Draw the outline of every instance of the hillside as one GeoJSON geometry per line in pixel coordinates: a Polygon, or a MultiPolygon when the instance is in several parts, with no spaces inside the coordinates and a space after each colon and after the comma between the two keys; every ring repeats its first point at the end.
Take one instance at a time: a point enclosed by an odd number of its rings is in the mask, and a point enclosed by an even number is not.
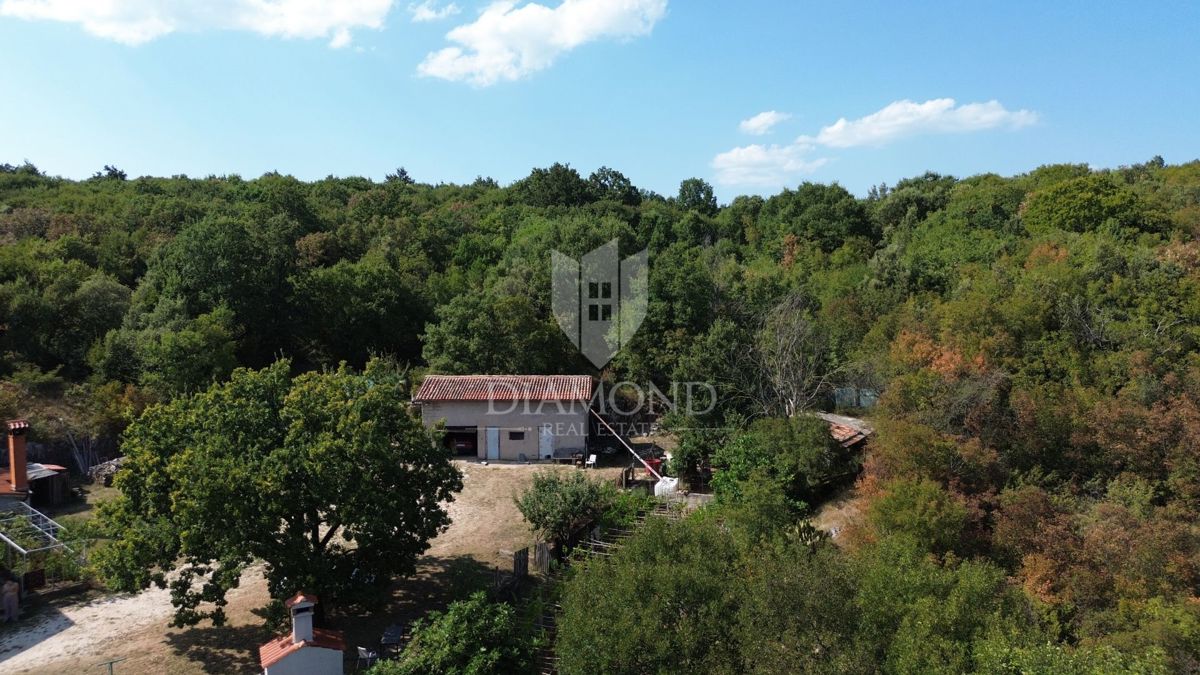
{"type": "MultiPolygon", "coordinates": [[[[583,176],[564,164],[536,170],[515,184],[427,185],[399,171],[383,183],[352,177],[303,182],[288,176],[129,178],[113,167],[84,182],[44,176],[33,165],[0,166],[0,324],[4,324],[0,413],[31,418],[33,437],[64,453],[72,435],[107,455],[119,451],[120,433],[147,405],[204,390],[239,368],[263,369],[283,356],[293,373],[365,364],[372,355],[387,355],[412,380],[426,373],[579,373],[670,390],[672,382],[710,384],[717,401],[697,415],[663,409],[660,422],[681,438],[672,471],[693,481],[711,465],[722,529],[687,523],[689,537],[719,552],[711,569],[666,533],[662,553],[630,547],[629,561],[660,560],[670,552],[694,575],[732,573],[745,582],[726,596],[688,599],[727,622],[679,627],[601,605],[587,621],[629,621],[652,635],[675,635],[671,654],[693,653],[696,669],[734,672],[753,662],[796,672],[832,670],[1046,672],[1191,672],[1200,660],[1200,233],[1200,162],[1169,166],[1157,159],[1113,170],[1055,164],[1010,177],[920,175],[857,197],[837,185],[806,183],[765,198],[750,196],[719,205],[708,183],[690,178],[670,197],[642,191],[611,168],[583,176]],[[623,257],[649,251],[646,319],[609,365],[597,372],[559,329],[551,313],[551,251],[577,258],[615,238],[623,257]],[[879,395],[867,414],[877,428],[866,457],[840,455],[801,412],[838,407],[838,390],[879,395]],[[857,524],[808,563],[788,533],[837,490],[853,482],[857,524]],[[772,611],[765,599],[783,592],[794,605],[836,617],[836,636],[772,611]],[[800,569],[804,579],[837,578],[840,598],[820,599],[817,583],[777,589],[770,580],[800,569]],[[779,651],[754,651],[751,634],[773,634],[779,651]]],[[[571,642],[620,672],[619,642],[593,643],[571,642]]],[[[598,604],[581,580],[574,602],[598,604]]]]}

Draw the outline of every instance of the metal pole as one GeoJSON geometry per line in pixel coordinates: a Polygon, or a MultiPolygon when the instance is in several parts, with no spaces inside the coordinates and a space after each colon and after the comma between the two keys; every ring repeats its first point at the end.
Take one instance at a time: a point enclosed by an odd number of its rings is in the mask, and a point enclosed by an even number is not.
{"type": "Polygon", "coordinates": [[[661,480],[662,476],[649,466],[649,464],[628,444],[624,440],[595,410],[589,408],[589,410],[596,419],[608,429],[613,435],[639,462],[641,462],[648,472],[655,476],[656,480],[661,480]]]}
{"type": "Polygon", "coordinates": [[[114,671],[114,664],[122,661],[127,660],[128,657],[124,657],[122,658],[116,659],[104,662],[96,665],[96,667],[107,666],[108,674],[113,675],[114,671]]]}

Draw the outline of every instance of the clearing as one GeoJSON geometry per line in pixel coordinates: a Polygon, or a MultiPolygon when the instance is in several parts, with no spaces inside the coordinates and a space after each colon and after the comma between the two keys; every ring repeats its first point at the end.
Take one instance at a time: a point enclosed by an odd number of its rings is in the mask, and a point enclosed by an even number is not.
{"type": "Polygon", "coordinates": [[[834,543],[841,545],[844,540],[840,535],[844,533],[847,527],[855,524],[862,518],[866,500],[858,494],[856,485],[851,485],[838,492],[821,506],[811,522],[815,527],[830,533],[834,543]]]}
{"type": "MultiPolygon", "coordinates": [[[[152,589],[133,595],[96,594],[56,600],[32,610],[18,625],[0,627],[0,672],[16,673],[104,672],[96,666],[109,659],[127,658],[115,666],[116,673],[258,673],[257,646],[271,637],[262,629],[262,620],[253,612],[269,601],[260,565],[246,570],[240,586],[229,593],[228,624],[222,627],[201,626],[184,629],[168,628],[173,611],[167,590],[152,589]]],[[[464,476],[464,489],[448,507],[453,522],[447,531],[433,540],[414,577],[397,582],[388,610],[368,617],[343,617],[338,623],[347,633],[348,652],[356,645],[372,646],[387,624],[412,620],[456,597],[456,581],[467,575],[489,574],[493,568],[509,569],[512,551],[530,545],[533,540],[512,498],[528,487],[537,470],[576,471],[571,467],[543,465],[489,464],[455,461],[464,476]]],[[[616,478],[620,469],[587,470],[608,481],[616,478]]]]}

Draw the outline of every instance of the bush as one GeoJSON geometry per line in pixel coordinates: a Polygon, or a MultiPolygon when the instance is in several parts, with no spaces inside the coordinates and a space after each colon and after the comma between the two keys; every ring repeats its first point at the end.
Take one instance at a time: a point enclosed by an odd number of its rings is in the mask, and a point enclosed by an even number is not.
{"type": "Polygon", "coordinates": [[[711,482],[717,498],[737,502],[740,498],[740,488],[755,470],[762,470],[765,477],[778,485],[780,489],[799,509],[825,491],[838,476],[853,472],[855,466],[849,454],[832,439],[826,422],[816,417],[803,415],[790,418],[766,418],[755,421],[747,431],[717,448],[712,457],[713,466],[719,468],[711,482]]]}
{"type": "Polygon", "coordinates": [[[579,563],[573,578],[564,586],[556,647],[563,675],[577,673],[736,672],[737,652],[731,620],[736,607],[729,576],[738,554],[730,536],[714,521],[686,520],[676,524],[653,518],[613,556],[579,563]]]}
{"type": "Polygon", "coordinates": [[[574,530],[600,518],[617,499],[617,490],[613,484],[590,480],[582,471],[563,474],[555,472],[539,472],[534,475],[532,487],[515,499],[518,508],[535,533],[549,541],[565,542],[574,530]]]}
{"type": "Polygon", "coordinates": [[[651,510],[657,501],[654,496],[644,492],[636,491],[623,491],[614,489],[612,499],[606,505],[599,518],[599,524],[603,527],[628,529],[636,523],[638,514],[651,510]]]}
{"type": "Polygon", "coordinates": [[[1003,639],[1007,645],[1047,639],[1030,621],[1028,608],[1020,593],[1006,585],[1004,571],[984,561],[959,561],[952,556],[939,563],[908,538],[899,535],[861,551],[854,572],[856,590],[855,601],[860,613],[858,628],[859,640],[886,673],[953,673],[974,672],[973,645],[986,638],[1003,639]]]}
{"type": "Polygon", "coordinates": [[[1047,643],[1028,647],[1021,647],[990,641],[981,645],[976,651],[977,672],[995,675],[1165,675],[1172,672],[1166,657],[1160,649],[1152,649],[1141,655],[1126,655],[1111,647],[1085,648],[1072,649],[1060,645],[1047,643]]]}
{"type": "Polygon", "coordinates": [[[477,591],[467,600],[453,603],[443,612],[435,612],[414,624],[412,640],[398,660],[381,662],[370,670],[371,675],[424,675],[435,673],[450,675],[483,675],[528,672],[536,646],[529,637],[533,632],[530,626],[522,626],[516,609],[509,604],[489,601],[485,593],[477,591]]]}
{"type": "Polygon", "coordinates": [[[951,550],[959,541],[967,519],[967,509],[936,483],[927,479],[918,481],[901,479],[891,482],[885,488],[886,494],[873,502],[868,513],[868,520],[879,536],[902,536],[910,539],[925,551],[940,552],[951,550]]]}

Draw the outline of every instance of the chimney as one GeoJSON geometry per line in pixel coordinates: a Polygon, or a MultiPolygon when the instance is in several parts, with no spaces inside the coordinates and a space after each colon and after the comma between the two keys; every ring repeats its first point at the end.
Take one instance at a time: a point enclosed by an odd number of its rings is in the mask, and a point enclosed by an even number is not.
{"type": "Polygon", "coordinates": [[[13,492],[23,493],[28,491],[27,467],[26,435],[29,428],[29,423],[25,419],[9,420],[7,425],[9,456],[10,481],[13,492]]]}
{"type": "Polygon", "coordinates": [[[313,621],[314,607],[319,599],[314,595],[301,592],[286,601],[285,605],[290,611],[292,622],[292,643],[297,644],[313,641],[313,621]]]}

